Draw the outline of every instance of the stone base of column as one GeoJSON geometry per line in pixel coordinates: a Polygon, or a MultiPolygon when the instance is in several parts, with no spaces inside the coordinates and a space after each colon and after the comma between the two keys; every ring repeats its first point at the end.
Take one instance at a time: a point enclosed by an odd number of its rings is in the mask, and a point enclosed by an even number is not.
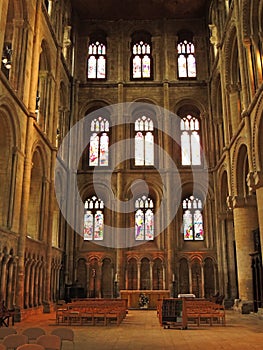
{"type": "Polygon", "coordinates": [[[258,308],[258,310],[257,314],[259,319],[262,320],[263,320],[263,308],[258,308]]]}
{"type": "Polygon", "coordinates": [[[249,314],[249,313],[254,311],[254,308],[253,301],[243,300],[239,299],[235,299],[233,308],[234,310],[239,312],[243,314],[249,314]]]}
{"type": "Polygon", "coordinates": [[[234,299],[224,299],[224,304],[223,302],[225,309],[231,309],[233,307],[234,303],[234,299]]]}
{"type": "Polygon", "coordinates": [[[51,311],[50,302],[46,301],[43,301],[43,313],[50,313],[51,311]]]}
{"type": "Polygon", "coordinates": [[[15,306],[14,309],[14,322],[21,322],[21,308],[17,306],[15,306]]]}

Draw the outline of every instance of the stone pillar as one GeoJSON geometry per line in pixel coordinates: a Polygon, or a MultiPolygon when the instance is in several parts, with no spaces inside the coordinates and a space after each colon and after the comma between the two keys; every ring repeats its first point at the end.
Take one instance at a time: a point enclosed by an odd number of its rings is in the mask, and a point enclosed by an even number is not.
{"type": "Polygon", "coordinates": [[[162,289],[165,290],[166,283],[165,272],[165,266],[166,265],[162,264],[162,268],[163,282],[162,289]]]}
{"type": "Polygon", "coordinates": [[[42,305],[43,301],[43,262],[41,262],[39,269],[39,283],[38,300],[38,305],[42,305]]]}
{"type": "Polygon", "coordinates": [[[192,286],[192,267],[189,263],[188,261],[189,280],[189,293],[193,293],[192,286]]]}
{"type": "Polygon", "coordinates": [[[31,267],[32,261],[30,260],[28,260],[25,265],[25,282],[23,286],[24,294],[24,299],[22,305],[21,303],[21,307],[23,304],[27,309],[29,306],[29,282],[31,271],[31,267]]]}
{"type": "Polygon", "coordinates": [[[97,273],[96,284],[96,297],[101,297],[101,285],[102,269],[102,263],[100,260],[98,263],[97,273]]]}
{"type": "MultiPolygon", "coordinates": [[[[32,154],[33,137],[34,131],[33,122],[35,118],[35,109],[36,97],[35,93],[37,88],[39,57],[40,39],[40,32],[39,28],[40,24],[40,20],[42,13],[41,8],[42,2],[38,1],[36,5],[36,10],[35,33],[33,47],[34,54],[32,57],[32,64],[28,74],[32,74],[29,78],[30,82],[30,90],[28,95],[31,99],[28,101],[29,111],[29,115],[27,121],[27,126],[25,138],[26,138],[24,168],[22,184],[21,183],[22,190],[22,194],[20,206],[21,208],[20,214],[19,231],[20,232],[18,246],[18,268],[16,292],[16,303],[17,309],[22,310],[24,303],[24,280],[25,276],[24,257],[26,243],[28,212],[28,207],[30,191],[31,171],[32,163],[31,152],[32,154]]],[[[30,40],[33,40],[33,32],[30,30],[29,36],[30,40]]],[[[29,65],[31,62],[28,62],[29,65]]]]}
{"type": "Polygon", "coordinates": [[[7,264],[9,259],[8,255],[5,255],[3,261],[2,259],[1,270],[1,281],[0,296],[0,300],[4,300],[6,302],[5,298],[6,294],[6,286],[7,264]]]}
{"type": "Polygon", "coordinates": [[[32,266],[30,276],[30,280],[29,297],[29,306],[32,307],[34,306],[34,298],[35,282],[35,274],[36,266],[36,262],[34,259],[32,262],[32,266]]]}
{"type": "Polygon", "coordinates": [[[87,290],[86,295],[86,297],[89,297],[90,295],[90,272],[89,274],[90,270],[90,263],[88,262],[86,262],[86,292],[87,290]]]}
{"type": "MultiPolygon", "coordinates": [[[[200,275],[201,281],[201,297],[203,298],[205,295],[204,288],[205,290],[204,285],[204,264],[202,263],[200,267],[201,273],[201,277],[200,275]]],[[[215,278],[216,280],[216,275],[214,276],[215,278]]]]}
{"type": "Polygon", "coordinates": [[[39,292],[40,281],[39,278],[39,271],[40,261],[38,260],[36,264],[35,271],[35,279],[34,281],[35,287],[33,301],[34,306],[39,306],[38,298],[39,292]]]}
{"type": "Polygon", "coordinates": [[[261,252],[263,248],[263,173],[261,172],[256,172],[253,177],[254,177],[254,187],[256,191],[257,207],[258,216],[259,226],[260,237],[261,245],[261,252]]]}
{"type": "Polygon", "coordinates": [[[140,283],[141,269],[141,262],[138,262],[137,265],[137,288],[139,291],[140,287],[140,283]]]}
{"type": "Polygon", "coordinates": [[[151,266],[149,266],[150,270],[150,290],[153,290],[153,263],[151,260],[149,265],[151,266]]]}
{"type": "Polygon", "coordinates": [[[12,48],[16,50],[15,51],[12,56],[11,59],[12,64],[12,68],[10,71],[10,79],[9,77],[10,82],[14,88],[14,90],[18,90],[19,85],[18,84],[20,76],[23,71],[21,72],[21,68],[24,66],[20,67],[23,60],[21,59],[21,55],[25,54],[23,47],[24,44],[23,31],[24,20],[17,19],[13,19],[13,29],[12,48]]]}
{"type": "Polygon", "coordinates": [[[254,201],[254,198],[250,198],[250,201],[244,198],[238,197],[233,197],[233,212],[235,231],[236,250],[237,262],[238,285],[239,291],[239,297],[241,301],[252,305],[253,299],[253,286],[252,281],[251,260],[249,254],[253,252],[254,250],[252,231],[258,227],[258,222],[257,213],[254,201]]]}

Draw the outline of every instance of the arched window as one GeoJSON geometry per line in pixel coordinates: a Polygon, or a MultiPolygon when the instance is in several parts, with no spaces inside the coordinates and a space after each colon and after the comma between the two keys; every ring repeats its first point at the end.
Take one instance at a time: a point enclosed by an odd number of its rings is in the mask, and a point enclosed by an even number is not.
{"type": "Polygon", "coordinates": [[[12,66],[12,47],[11,43],[5,42],[4,45],[2,55],[2,64],[1,66],[2,70],[7,78],[8,80],[9,78],[9,73],[12,66]]]}
{"type": "Polygon", "coordinates": [[[201,165],[201,157],[200,136],[199,134],[200,130],[200,124],[198,118],[191,115],[187,115],[181,119],[180,127],[181,131],[181,149],[182,165],[201,165]]]}
{"type": "Polygon", "coordinates": [[[184,239],[185,241],[194,240],[198,241],[203,240],[204,240],[203,219],[202,212],[202,202],[200,199],[193,196],[190,196],[190,197],[183,200],[183,231],[184,239]]]}
{"type": "Polygon", "coordinates": [[[106,118],[99,116],[91,121],[90,129],[91,133],[89,147],[89,166],[109,166],[109,122],[106,118]]]}
{"type": "Polygon", "coordinates": [[[144,115],[140,116],[135,122],[135,166],[154,166],[154,127],[152,119],[144,115]]]}
{"type": "Polygon", "coordinates": [[[95,36],[93,35],[92,34],[88,49],[87,70],[87,79],[106,79],[106,39],[105,35],[100,34],[95,36]]]}
{"type": "Polygon", "coordinates": [[[144,195],[141,197],[136,199],[135,204],[135,240],[140,241],[149,241],[154,239],[154,204],[152,199],[144,195]]]}
{"type": "Polygon", "coordinates": [[[195,48],[193,42],[193,34],[190,32],[188,32],[183,31],[178,34],[177,55],[178,53],[178,77],[181,78],[196,78],[196,69],[195,48]]]}
{"type": "Polygon", "coordinates": [[[103,240],[104,228],[104,202],[100,199],[95,196],[91,196],[93,197],[87,199],[84,206],[85,210],[84,217],[84,240],[103,240]]]}
{"type": "Polygon", "coordinates": [[[132,35],[131,52],[131,79],[152,79],[153,75],[153,62],[152,55],[151,34],[144,32],[137,32],[132,35]]]}

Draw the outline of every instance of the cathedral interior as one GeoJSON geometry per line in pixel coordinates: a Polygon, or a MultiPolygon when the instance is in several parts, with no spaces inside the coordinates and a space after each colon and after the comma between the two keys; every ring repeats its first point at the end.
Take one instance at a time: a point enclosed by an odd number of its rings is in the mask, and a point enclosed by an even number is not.
{"type": "Polygon", "coordinates": [[[263,305],[262,275],[263,207],[263,99],[262,69],[263,63],[263,0],[124,0],[92,1],[88,0],[7,0],[0,3],[0,48],[2,55],[0,78],[0,145],[0,297],[8,308],[16,308],[22,318],[33,310],[49,312],[58,301],[76,298],[117,298],[147,291],[153,305],[160,296],[176,297],[180,294],[193,294],[201,299],[217,294],[224,296],[225,307],[235,307],[243,312],[257,312],[263,305]]]}

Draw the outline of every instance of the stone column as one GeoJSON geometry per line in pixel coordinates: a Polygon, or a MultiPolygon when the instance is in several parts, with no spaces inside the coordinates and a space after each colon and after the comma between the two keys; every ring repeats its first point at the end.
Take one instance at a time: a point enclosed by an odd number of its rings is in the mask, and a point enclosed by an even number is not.
{"type": "Polygon", "coordinates": [[[162,289],[165,290],[166,283],[165,272],[165,266],[166,265],[162,264],[162,270],[163,278],[163,282],[162,289]]]}
{"type": "MultiPolygon", "coordinates": [[[[204,264],[202,263],[200,267],[201,271],[201,277],[200,275],[201,281],[201,297],[203,298],[205,294],[204,289],[205,291],[204,284],[204,264]]],[[[215,278],[217,277],[215,276],[214,276],[215,278]]]]}
{"type": "Polygon", "coordinates": [[[35,266],[35,270],[34,283],[34,287],[33,302],[33,306],[37,306],[39,305],[38,302],[39,284],[39,270],[40,262],[41,261],[37,260],[35,266]]]}
{"type": "Polygon", "coordinates": [[[21,57],[21,55],[25,54],[23,47],[24,44],[23,31],[24,20],[13,19],[13,28],[12,49],[14,49],[15,50],[11,58],[12,65],[12,69],[10,71],[10,79],[9,77],[10,82],[14,88],[14,90],[18,90],[19,84],[18,84],[21,73],[24,73],[23,64],[21,57]]]}
{"type": "Polygon", "coordinates": [[[149,264],[150,272],[150,290],[153,290],[153,263],[151,260],[149,264]]]}
{"type": "Polygon", "coordinates": [[[192,286],[192,267],[189,263],[188,261],[189,278],[189,293],[193,293],[192,286]]]}
{"type": "Polygon", "coordinates": [[[247,199],[239,197],[233,197],[233,212],[235,231],[236,250],[237,262],[238,285],[239,291],[239,298],[244,302],[249,304],[253,304],[253,286],[252,282],[251,259],[249,254],[254,251],[254,247],[253,240],[252,231],[258,227],[258,222],[257,213],[255,205],[255,198],[253,197],[247,199]]]}
{"type": "Polygon", "coordinates": [[[38,300],[38,305],[42,305],[43,301],[43,262],[41,262],[39,269],[39,283],[38,300]]]}
{"type": "Polygon", "coordinates": [[[261,250],[263,250],[263,173],[261,172],[255,172],[254,175],[254,187],[256,191],[257,207],[258,216],[259,226],[260,238],[261,246],[261,250]]]}
{"type": "Polygon", "coordinates": [[[140,283],[141,269],[141,262],[138,262],[137,265],[137,288],[139,291],[140,287],[140,283]]]}
{"type": "Polygon", "coordinates": [[[9,259],[7,254],[6,254],[2,260],[1,267],[1,279],[0,296],[0,300],[5,300],[6,292],[6,277],[7,271],[6,273],[7,268],[7,264],[9,259]]]}
{"type": "Polygon", "coordinates": [[[34,306],[34,302],[33,297],[34,299],[35,282],[35,271],[36,261],[34,260],[32,260],[32,265],[30,273],[30,278],[29,295],[29,306],[32,307],[34,306]]]}
{"type": "Polygon", "coordinates": [[[86,262],[86,292],[87,290],[86,295],[88,298],[90,295],[90,272],[89,274],[90,268],[90,263],[88,262],[86,262]]]}
{"type": "Polygon", "coordinates": [[[21,303],[21,307],[23,304],[27,309],[29,306],[29,282],[31,271],[31,267],[32,261],[30,260],[28,260],[25,265],[25,282],[23,286],[24,294],[24,299],[22,305],[21,303]]]}
{"type": "MultiPolygon", "coordinates": [[[[25,276],[24,257],[26,243],[28,212],[28,207],[30,192],[31,173],[32,163],[31,152],[32,154],[33,137],[34,131],[33,122],[35,118],[35,107],[36,97],[35,92],[37,88],[39,58],[40,38],[39,32],[40,18],[42,14],[41,8],[42,2],[38,0],[36,7],[35,35],[34,37],[33,50],[35,54],[32,56],[32,66],[28,73],[32,75],[29,77],[30,83],[30,90],[29,94],[30,98],[28,102],[29,114],[27,121],[26,135],[25,155],[23,178],[21,186],[22,188],[22,194],[20,206],[21,208],[20,214],[19,233],[20,231],[18,246],[18,268],[16,292],[16,305],[19,310],[24,306],[24,280],[25,276]]],[[[33,32],[30,32],[29,36],[29,40],[33,40],[33,32]]]]}

